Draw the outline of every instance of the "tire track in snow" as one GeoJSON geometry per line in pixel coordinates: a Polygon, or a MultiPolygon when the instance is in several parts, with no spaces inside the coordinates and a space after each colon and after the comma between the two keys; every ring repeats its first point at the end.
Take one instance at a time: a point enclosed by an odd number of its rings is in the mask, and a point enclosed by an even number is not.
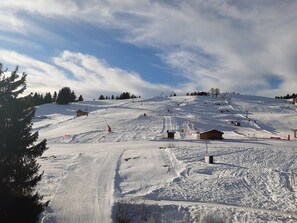
{"type": "Polygon", "coordinates": [[[172,127],[172,121],[170,116],[164,116],[163,123],[163,128],[161,133],[166,133],[167,130],[173,130],[172,127]]]}
{"type": "MultiPolygon", "coordinates": [[[[182,168],[177,166],[182,164],[178,164],[177,160],[174,154],[171,150],[167,148],[164,150],[160,150],[160,157],[162,161],[163,165],[163,166],[168,168],[167,174],[171,177],[170,181],[178,180],[182,180],[183,178],[181,175],[182,170],[177,170],[182,168]]],[[[187,197],[183,192],[178,184],[173,184],[174,188],[178,191],[183,198],[186,199],[187,197]]],[[[168,182],[165,182],[165,186],[166,184],[168,182]]],[[[183,171],[185,171],[183,167],[183,171]]]]}
{"type": "Polygon", "coordinates": [[[115,171],[117,160],[119,159],[120,153],[111,154],[109,153],[100,153],[93,156],[80,155],[80,162],[77,163],[76,167],[71,170],[64,179],[54,197],[48,206],[54,211],[50,214],[50,218],[46,217],[42,222],[46,222],[51,223],[55,222],[62,223],[92,223],[111,222],[111,211],[113,200],[115,171]]]}

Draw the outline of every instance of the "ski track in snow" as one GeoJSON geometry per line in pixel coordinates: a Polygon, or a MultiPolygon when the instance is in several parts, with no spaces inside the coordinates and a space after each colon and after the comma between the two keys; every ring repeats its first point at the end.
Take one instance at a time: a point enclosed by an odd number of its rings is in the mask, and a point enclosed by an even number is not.
{"type": "Polygon", "coordinates": [[[79,160],[75,166],[68,172],[66,177],[62,181],[59,187],[49,205],[53,212],[52,216],[50,218],[47,216],[48,220],[43,220],[44,223],[49,222],[74,223],[79,223],[83,222],[86,223],[107,222],[111,221],[111,214],[112,202],[111,198],[114,191],[114,179],[115,169],[117,161],[121,155],[118,151],[113,154],[109,153],[100,153],[90,156],[82,154],[78,157],[79,160]]]}
{"type": "Polygon", "coordinates": [[[172,121],[170,116],[164,116],[163,130],[162,133],[165,133],[167,130],[171,131],[169,130],[173,130],[173,128],[172,121]]]}

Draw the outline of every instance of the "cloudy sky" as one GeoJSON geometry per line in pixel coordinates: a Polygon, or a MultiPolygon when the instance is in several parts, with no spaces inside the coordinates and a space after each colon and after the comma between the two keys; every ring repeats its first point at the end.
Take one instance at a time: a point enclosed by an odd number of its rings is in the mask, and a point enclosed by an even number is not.
{"type": "Polygon", "coordinates": [[[269,96],[297,93],[297,1],[293,0],[184,0],[50,0],[0,0],[0,63],[11,69],[17,65],[28,74],[27,81],[28,91],[41,93],[57,91],[66,85],[78,94],[82,94],[86,98],[97,98],[101,95],[117,95],[124,90],[143,97],[160,95],[161,91],[168,95],[173,91],[179,94],[194,91],[208,90],[213,87],[220,88],[222,92],[228,91],[269,96]]]}

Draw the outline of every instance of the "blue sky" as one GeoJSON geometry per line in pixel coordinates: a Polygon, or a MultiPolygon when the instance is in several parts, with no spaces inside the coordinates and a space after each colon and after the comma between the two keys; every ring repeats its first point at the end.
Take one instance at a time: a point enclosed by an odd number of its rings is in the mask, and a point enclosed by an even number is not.
{"type": "Polygon", "coordinates": [[[297,55],[297,1],[269,0],[232,1],[214,0],[163,1],[153,0],[60,0],[1,0],[0,11],[0,52],[0,62],[5,66],[11,68],[17,65],[28,74],[27,81],[28,91],[44,93],[56,91],[67,85],[78,94],[82,94],[87,98],[98,98],[100,94],[115,95],[125,91],[144,97],[159,95],[161,91],[168,95],[173,91],[181,95],[193,91],[207,91],[211,88],[220,88],[222,92],[228,91],[268,96],[285,95],[289,93],[296,93],[297,69],[296,63],[297,55]]]}

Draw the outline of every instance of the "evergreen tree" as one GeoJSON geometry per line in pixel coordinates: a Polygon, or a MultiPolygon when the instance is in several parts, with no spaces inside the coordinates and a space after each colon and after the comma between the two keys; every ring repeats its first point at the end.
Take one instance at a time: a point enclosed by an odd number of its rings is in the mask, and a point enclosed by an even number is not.
{"type": "Polygon", "coordinates": [[[46,149],[46,139],[35,145],[34,143],[38,138],[38,132],[31,133],[32,125],[31,121],[35,113],[35,109],[32,97],[28,96],[24,97],[20,97],[26,87],[26,74],[18,75],[18,67],[7,76],[4,75],[4,71],[0,63],[0,154],[0,222],[6,223],[13,222],[37,222],[39,214],[42,212],[44,206],[41,202],[41,196],[35,190],[36,184],[40,181],[42,174],[39,173],[39,165],[36,160],[46,149]]]}
{"type": "Polygon", "coordinates": [[[44,101],[43,103],[52,103],[53,100],[50,92],[49,92],[45,94],[44,98],[43,102],[44,101]]]}
{"type": "Polygon", "coordinates": [[[76,96],[76,95],[73,90],[70,95],[70,102],[75,102],[77,97],[76,96]]]}
{"type": "Polygon", "coordinates": [[[100,95],[99,100],[104,100],[106,98],[102,95],[100,95]]]}
{"type": "Polygon", "coordinates": [[[68,104],[73,100],[73,96],[71,91],[69,87],[65,87],[61,89],[58,94],[57,97],[56,103],[59,104],[68,104]]]}
{"type": "Polygon", "coordinates": [[[53,95],[53,102],[56,102],[57,98],[57,92],[55,91],[53,95]]]}
{"type": "Polygon", "coordinates": [[[130,99],[131,97],[129,92],[124,92],[120,95],[119,99],[130,99]]]}
{"type": "Polygon", "coordinates": [[[34,103],[36,106],[41,104],[41,100],[43,100],[43,96],[37,93],[36,92],[33,96],[33,99],[34,103]]]}
{"type": "Polygon", "coordinates": [[[84,100],[82,95],[80,95],[78,99],[78,101],[83,101],[84,100]]]}

